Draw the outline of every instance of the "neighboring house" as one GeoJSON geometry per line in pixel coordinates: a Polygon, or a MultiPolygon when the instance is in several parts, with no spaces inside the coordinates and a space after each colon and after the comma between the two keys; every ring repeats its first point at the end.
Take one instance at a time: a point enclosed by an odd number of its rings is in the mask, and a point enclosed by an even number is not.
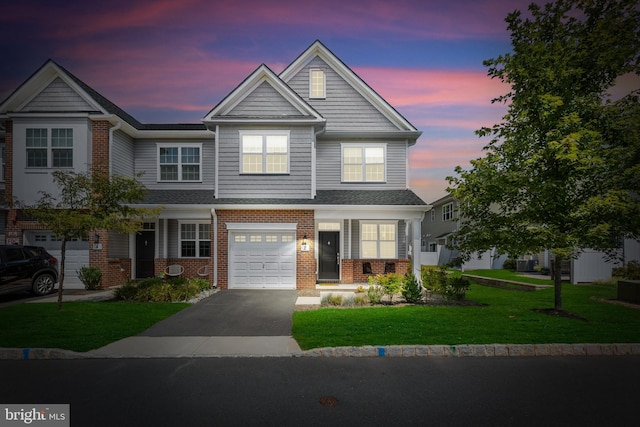
{"type": "MultiPolygon", "coordinates": [[[[450,247],[454,244],[453,233],[460,229],[459,202],[449,194],[429,204],[433,207],[425,216],[422,222],[421,265],[458,265],[459,251],[450,247]]],[[[462,270],[502,268],[502,264],[506,256],[497,255],[495,250],[484,252],[481,256],[475,255],[461,265],[462,270]]]]}
{"type": "MultiPolygon", "coordinates": [[[[446,247],[453,244],[453,233],[459,229],[460,222],[458,206],[459,202],[451,196],[447,195],[431,203],[432,208],[425,216],[422,222],[421,265],[441,265],[455,263],[459,251],[446,247]]],[[[570,276],[572,284],[611,279],[612,269],[621,264],[609,262],[603,253],[589,249],[585,249],[578,258],[567,262],[566,274],[570,276]]],[[[486,269],[501,269],[507,258],[507,254],[498,254],[494,247],[480,255],[475,254],[460,266],[463,270],[486,269]]],[[[538,254],[524,255],[517,259],[517,270],[523,272],[533,272],[536,266],[550,268],[553,257],[548,250],[538,254]]],[[[640,260],[640,242],[626,238],[622,249],[625,262],[640,260]]]]}
{"type": "MultiPolygon", "coordinates": [[[[144,171],[141,180],[150,192],[141,206],[163,208],[158,218],[150,218],[141,231],[129,236],[100,230],[83,241],[73,242],[70,259],[74,265],[94,265],[102,268],[106,283],[117,285],[129,278],[142,278],[160,275],[168,265],[179,264],[185,268],[184,276],[194,276],[207,264],[210,280],[221,288],[257,288],[312,289],[318,282],[357,283],[366,281],[368,276],[388,271],[407,272],[412,252],[419,253],[421,220],[428,207],[409,187],[407,168],[408,152],[421,133],[320,42],[316,41],[278,75],[265,65],[261,65],[196,124],[142,124],[52,60],[48,61],[0,105],[0,123],[4,122],[6,154],[5,195],[31,203],[39,197],[38,190],[53,191],[50,172],[57,169],[84,170],[91,164],[107,168],[110,173],[131,176],[144,171]]],[[[42,245],[54,251],[58,245],[52,235],[10,209],[6,213],[7,230],[16,242],[42,245]]],[[[419,271],[421,257],[414,257],[413,269],[419,271]]]]}

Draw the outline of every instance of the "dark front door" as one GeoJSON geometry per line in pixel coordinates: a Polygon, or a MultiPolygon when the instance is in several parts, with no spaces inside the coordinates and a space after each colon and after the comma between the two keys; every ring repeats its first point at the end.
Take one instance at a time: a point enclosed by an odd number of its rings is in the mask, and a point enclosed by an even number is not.
{"type": "Polygon", "coordinates": [[[137,232],[136,237],[136,278],[146,278],[154,276],[155,237],[155,232],[146,230],[137,232]]]}
{"type": "Polygon", "coordinates": [[[335,231],[319,231],[319,280],[339,280],[339,232],[335,231]]]}

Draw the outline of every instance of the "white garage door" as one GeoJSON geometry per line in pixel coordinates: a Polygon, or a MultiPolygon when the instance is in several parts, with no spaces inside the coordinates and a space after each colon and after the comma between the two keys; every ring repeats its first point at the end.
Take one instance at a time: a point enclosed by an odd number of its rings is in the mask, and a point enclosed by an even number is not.
{"type": "MultiPolygon", "coordinates": [[[[78,277],[77,271],[84,266],[89,266],[89,242],[85,240],[68,241],[66,247],[65,268],[64,289],[84,289],[84,285],[78,277]]],[[[60,269],[61,256],[61,252],[60,248],[61,242],[54,238],[50,231],[27,231],[25,234],[25,244],[44,247],[51,255],[58,259],[58,269],[60,269]]]]}
{"type": "Polygon", "coordinates": [[[229,233],[229,288],[251,288],[296,289],[296,252],[295,231],[251,231],[234,231],[229,233]]]}

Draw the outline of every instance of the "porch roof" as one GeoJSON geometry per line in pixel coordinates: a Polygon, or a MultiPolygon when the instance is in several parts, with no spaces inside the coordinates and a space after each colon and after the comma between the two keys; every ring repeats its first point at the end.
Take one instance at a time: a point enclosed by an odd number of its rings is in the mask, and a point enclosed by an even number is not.
{"type": "Polygon", "coordinates": [[[150,190],[143,200],[143,204],[184,205],[199,205],[206,204],[214,206],[219,205],[337,205],[360,206],[366,205],[377,206],[427,206],[425,202],[409,189],[403,190],[318,190],[316,197],[312,199],[270,198],[227,198],[215,199],[213,190],[150,190]]]}

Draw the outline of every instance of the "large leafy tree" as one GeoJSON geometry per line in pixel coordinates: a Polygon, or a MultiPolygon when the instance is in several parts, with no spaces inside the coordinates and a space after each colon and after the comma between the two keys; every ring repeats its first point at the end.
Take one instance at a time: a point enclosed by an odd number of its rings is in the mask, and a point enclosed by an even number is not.
{"type": "Polygon", "coordinates": [[[512,52],[484,62],[490,76],[509,85],[511,91],[491,101],[507,103],[508,111],[499,124],[478,130],[477,135],[492,138],[484,148],[484,156],[472,161],[470,168],[456,167],[457,176],[449,177],[449,192],[460,201],[461,227],[456,237],[463,257],[494,247],[513,256],[550,250],[555,257],[555,310],[562,310],[560,265],[562,261],[576,257],[586,247],[604,250],[613,255],[623,237],[638,237],[640,233],[638,197],[640,169],[640,110],[637,91],[630,90],[616,100],[608,95],[620,76],[640,72],[640,14],[637,0],[558,0],[543,6],[531,4],[526,15],[517,10],[506,17],[511,36],[512,52]]]}
{"type": "Polygon", "coordinates": [[[27,215],[52,231],[53,234],[61,240],[61,253],[58,294],[58,308],[61,309],[65,272],[66,244],[71,240],[85,237],[96,230],[108,230],[126,233],[131,233],[141,229],[144,218],[157,215],[157,209],[139,208],[132,205],[143,199],[147,189],[136,179],[118,175],[110,176],[100,168],[83,172],[57,171],[52,172],[53,178],[61,193],[57,196],[43,191],[39,200],[28,205],[16,200],[16,207],[24,210],[27,215]]]}

